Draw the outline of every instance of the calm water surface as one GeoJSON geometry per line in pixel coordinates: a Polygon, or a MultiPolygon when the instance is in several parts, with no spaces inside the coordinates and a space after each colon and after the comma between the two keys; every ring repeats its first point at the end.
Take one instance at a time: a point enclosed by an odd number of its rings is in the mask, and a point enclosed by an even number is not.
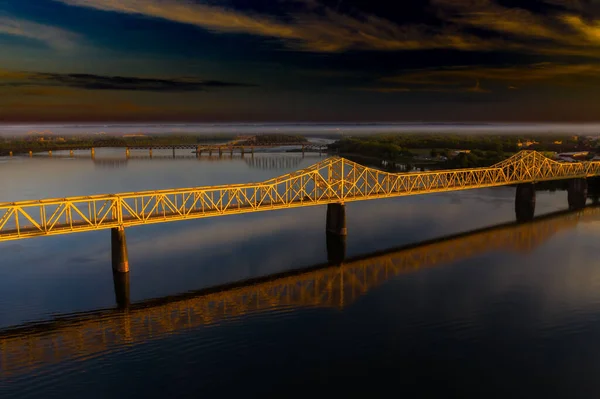
{"type": "MultiPolygon", "coordinates": [[[[118,309],[110,261],[110,232],[104,231],[0,243],[0,398],[89,398],[257,396],[295,397],[363,394],[372,397],[395,395],[473,398],[488,397],[543,397],[586,398],[600,396],[600,279],[598,255],[600,248],[600,211],[561,215],[518,226],[507,226],[408,249],[397,248],[425,241],[514,221],[514,188],[506,187],[348,204],[347,263],[328,267],[324,206],[137,227],[126,230],[130,260],[130,308],[118,309]],[[213,287],[319,265],[324,267],[206,292],[213,287]]],[[[82,153],[72,159],[62,156],[0,158],[0,202],[65,196],[260,181],[310,165],[321,159],[317,155],[281,154],[256,154],[254,158],[194,159],[188,152],[155,152],[152,160],[141,150],[126,162],[121,150],[100,149],[94,162],[82,153]]],[[[567,209],[566,192],[539,193],[537,197],[537,216],[567,209]]]]}

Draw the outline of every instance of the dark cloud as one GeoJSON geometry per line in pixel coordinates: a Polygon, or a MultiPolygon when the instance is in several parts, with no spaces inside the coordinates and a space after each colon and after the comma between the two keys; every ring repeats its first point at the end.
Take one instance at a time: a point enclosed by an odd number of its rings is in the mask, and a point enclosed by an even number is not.
{"type": "Polygon", "coordinates": [[[0,85],[13,87],[22,86],[56,86],[90,90],[114,90],[160,92],[189,92],[202,91],[210,89],[241,87],[250,87],[255,85],[243,83],[222,81],[218,80],[202,80],[191,78],[176,79],[172,78],[168,79],[148,78],[117,76],[107,76],[91,74],[69,74],[47,73],[24,73],[19,74],[19,79],[11,81],[0,82],[0,85]]]}

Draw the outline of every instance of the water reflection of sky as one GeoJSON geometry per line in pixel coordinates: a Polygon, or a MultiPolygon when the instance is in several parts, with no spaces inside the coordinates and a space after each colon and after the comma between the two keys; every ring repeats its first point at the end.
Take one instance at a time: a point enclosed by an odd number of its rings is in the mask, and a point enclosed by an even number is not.
{"type": "MultiPolygon", "coordinates": [[[[112,347],[103,352],[81,353],[54,363],[37,363],[33,369],[22,368],[7,376],[0,374],[0,393],[7,397],[76,397],[81,396],[118,397],[126,387],[136,386],[136,395],[147,397],[172,397],[174,392],[226,396],[270,397],[288,391],[303,397],[332,388],[341,396],[381,396],[399,388],[428,397],[511,397],[518,391],[522,396],[585,398],[600,395],[597,375],[600,368],[600,348],[596,343],[600,328],[599,220],[597,216],[563,227],[530,251],[513,248],[493,250],[393,277],[340,308],[316,307],[273,308],[172,332],[112,347]]],[[[132,301],[165,296],[242,279],[326,262],[325,207],[313,207],[135,227],[127,230],[131,269],[132,301]]],[[[0,328],[71,312],[115,307],[108,231],[0,243],[0,328]]],[[[514,189],[509,187],[371,201],[348,204],[348,256],[352,256],[514,220],[514,189]]],[[[56,167],[61,162],[33,158],[0,164],[5,171],[19,173],[20,165],[41,172],[15,184],[14,197],[42,197],[62,190],[78,195],[92,188],[98,192],[135,190],[147,183],[162,188],[225,181],[257,181],[285,171],[252,169],[240,161],[218,163],[189,160],[134,160],[121,169],[96,168],[87,161],[68,161],[79,167],[56,167]]],[[[537,215],[567,208],[566,192],[537,194],[537,215]]],[[[78,340],[59,329],[47,342],[27,333],[23,341],[77,347],[78,340]]],[[[80,333],[93,343],[96,337],[90,334],[112,321],[92,319],[80,333]]],[[[157,314],[148,323],[161,323],[165,316],[157,314]]],[[[12,180],[1,173],[0,188],[12,180]]],[[[23,355],[15,363],[28,364],[23,355]]],[[[128,317],[116,312],[114,318],[128,317]]]]}
{"type": "MultiPolygon", "coordinates": [[[[131,292],[133,301],[168,295],[325,262],[327,258],[325,243],[325,207],[312,207],[136,227],[126,230],[131,266],[131,292]]],[[[0,244],[3,258],[0,274],[0,325],[4,326],[45,317],[49,314],[79,311],[114,306],[114,298],[110,259],[109,231],[87,233],[34,239],[0,244]]],[[[0,177],[3,201],[46,197],[259,181],[292,171],[251,168],[241,158],[222,162],[191,159],[159,160],[131,160],[124,169],[96,168],[91,160],[35,157],[31,159],[16,157],[0,165],[4,170],[0,177]]],[[[514,220],[514,189],[509,187],[371,201],[348,204],[348,256],[353,256],[454,233],[514,220]]],[[[579,237],[583,227],[555,236],[556,246],[545,246],[533,255],[508,253],[492,255],[509,263],[528,262],[534,265],[574,264],[572,273],[591,273],[586,266],[593,254],[594,227],[586,225],[586,235],[579,237]]],[[[480,291],[482,296],[494,295],[505,279],[510,283],[529,284],[521,281],[517,273],[491,267],[473,268],[471,280],[481,273],[476,286],[490,286],[480,291]]],[[[566,193],[538,193],[537,215],[567,208],[566,193]]],[[[492,258],[479,257],[462,263],[462,269],[471,262],[494,263],[492,258]]],[[[305,167],[322,158],[307,155],[298,166],[305,167]]],[[[589,274],[582,284],[594,284],[589,274]]],[[[580,281],[578,274],[564,280],[580,281]]],[[[536,277],[545,276],[542,269],[536,277]]],[[[549,289],[543,284],[542,293],[549,289]]]]}

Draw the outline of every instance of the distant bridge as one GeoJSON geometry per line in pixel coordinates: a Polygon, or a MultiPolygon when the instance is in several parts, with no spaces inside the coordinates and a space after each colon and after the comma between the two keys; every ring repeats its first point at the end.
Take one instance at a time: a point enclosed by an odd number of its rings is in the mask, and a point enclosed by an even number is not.
{"type": "Polygon", "coordinates": [[[122,309],[110,309],[55,318],[51,321],[21,325],[0,331],[0,375],[8,377],[23,374],[49,364],[109,353],[119,346],[138,344],[202,326],[223,323],[235,318],[275,309],[296,309],[312,307],[343,308],[350,305],[360,297],[394,277],[421,269],[446,265],[497,250],[528,252],[543,244],[557,232],[574,228],[580,222],[600,221],[600,207],[588,207],[576,213],[559,213],[534,220],[530,223],[511,223],[448,237],[402,248],[346,260],[344,254],[334,254],[339,250],[338,243],[328,244],[329,258],[339,258],[327,264],[306,269],[173,297],[151,300],[132,305],[128,304],[129,274],[117,274],[115,282],[115,290],[122,309]]]}
{"type": "Polygon", "coordinates": [[[18,152],[28,152],[30,156],[39,153],[46,153],[51,157],[54,152],[69,151],[72,157],[75,151],[89,151],[91,157],[95,157],[96,149],[101,148],[124,148],[126,156],[129,157],[132,150],[147,150],[151,157],[154,150],[172,150],[173,154],[178,150],[192,150],[199,156],[204,152],[212,155],[213,153],[221,155],[225,153],[233,154],[235,152],[243,154],[248,153],[252,154],[258,149],[272,149],[296,147],[298,152],[313,152],[324,153],[328,149],[327,145],[309,142],[292,142],[270,143],[234,143],[212,144],[126,144],[120,145],[116,143],[107,142],[109,143],[98,143],[91,145],[81,145],[53,144],[44,149],[26,150],[21,149],[9,151],[9,157],[18,152]]]}

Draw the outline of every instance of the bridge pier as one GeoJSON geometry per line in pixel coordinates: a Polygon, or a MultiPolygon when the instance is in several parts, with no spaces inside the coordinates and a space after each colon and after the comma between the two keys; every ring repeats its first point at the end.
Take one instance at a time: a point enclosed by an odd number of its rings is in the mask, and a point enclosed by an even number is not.
{"type": "Polygon", "coordinates": [[[577,179],[572,179],[568,181],[568,204],[570,210],[576,210],[584,208],[587,200],[588,186],[586,178],[579,178],[577,179]]]}
{"type": "Polygon", "coordinates": [[[72,157],[74,156],[74,151],[72,150],[71,149],[69,154],[71,158],[72,157]]]}
{"type": "Polygon", "coordinates": [[[95,148],[93,147],[91,147],[91,156],[93,160],[95,157],[95,148]]]}
{"type": "Polygon", "coordinates": [[[48,152],[49,157],[52,157],[52,152],[50,149],[48,152]]]}
{"type": "Polygon", "coordinates": [[[113,278],[115,297],[118,308],[123,309],[127,309],[130,304],[130,273],[114,272],[113,270],[113,278]]]}
{"type": "Polygon", "coordinates": [[[175,147],[173,147],[172,150],[172,157],[175,158],[176,158],[175,147]]]}
{"type": "Polygon", "coordinates": [[[535,210],[536,196],[535,189],[535,185],[531,183],[526,183],[517,185],[515,203],[515,210],[517,221],[522,222],[529,221],[534,218],[535,210]]]}
{"type": "Polygon", "coordinates": [[[126,159],[129,159],[130,157],[130,148],[128,147],[126,147],[126,151],[125,156],[126,154],[126,159]]]}
{"type": "Polygon", "coordinates": [[[339,265],[343,263],[346,256],[347,240],[347,236],[336,235],[328,233],[326,235],[326,240],[327,258],[328,262],[332,264],[339,265]]]}
{"type": "Polygon", "coordinates": [[[9,156],[12,157],[13,155],[13,151],[9,151],[9,156]]]}
{"type": "Polygon", "coordinates": [[[33,153],[30,149],[29,153],[29,157],[32,157],[33,155],[33,153]]]}
{"type": "Polygon", "coordinates": [[[128,251],[127,250],[126,239],[124,227],[120,226],[121,227],[113,228],[111,230],[111,241],[112,263],[112,267],[114,272],[119,273],[128,273],[129,271],[128,251]]]}
{"type": "Polygon", "coordinates": [[[222,149],[220,146],[218,150],[219,153],[219,157],[222,157],[222,149]]]}
{"type": "Polygon", "coordinates": [[[152,148],[149,148],[149,156],[151,159],[153,154],[152,153],[152,148]]]}
{"type": "Polygon", "coordinates": [[[326,232],[335,236],[347,236],[346,217],[346,213],[345,204],[337,203],[332,203],[327,205],[326,228],[326,232]]]}

